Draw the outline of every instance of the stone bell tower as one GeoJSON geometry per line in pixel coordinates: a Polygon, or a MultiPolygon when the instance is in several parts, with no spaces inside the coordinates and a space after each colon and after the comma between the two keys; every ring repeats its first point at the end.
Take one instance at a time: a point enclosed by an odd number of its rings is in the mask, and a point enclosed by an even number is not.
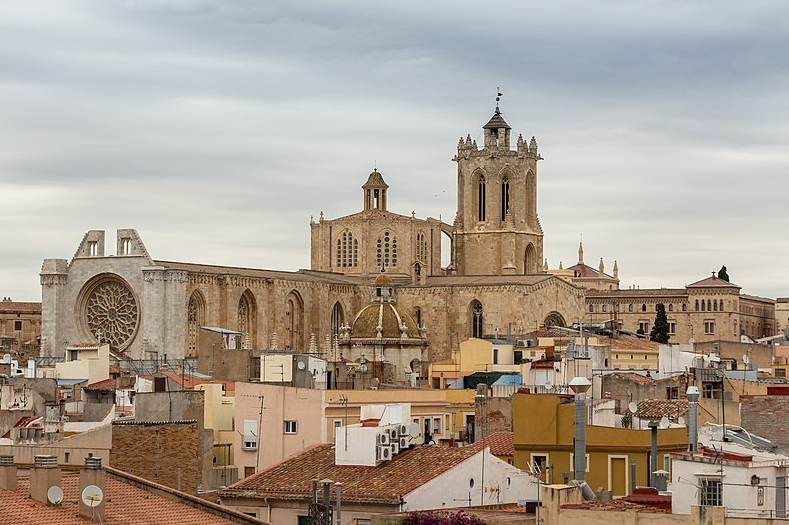
{"type": "Polygon", "coordinates": [[[537,216],[537,162],[541,159],[534,136],[527,144],[519,134],[514,150],[511,146],[511,128],[504,119],[497,103],[493,116],[483,127],[484,144],[481,149],[469,136],[460,139],[455,160],[458,164],[458,208],[454,228],[454,242],[456,271],[461,275],[485,275],[530,274],[540,272],[543,258],[543,231],[537,216]]]}

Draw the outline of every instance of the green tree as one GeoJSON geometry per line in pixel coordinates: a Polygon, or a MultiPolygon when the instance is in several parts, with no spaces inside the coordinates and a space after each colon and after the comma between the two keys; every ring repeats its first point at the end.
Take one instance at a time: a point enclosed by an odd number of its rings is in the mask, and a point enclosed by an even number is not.
{"type": "Polygon", "coordinates": [[[652,329],[650,333],[650,340],[665,344],[669,342],[669,327],[664,304],[658,303],[656,306],[656,314],[652,329]]]}

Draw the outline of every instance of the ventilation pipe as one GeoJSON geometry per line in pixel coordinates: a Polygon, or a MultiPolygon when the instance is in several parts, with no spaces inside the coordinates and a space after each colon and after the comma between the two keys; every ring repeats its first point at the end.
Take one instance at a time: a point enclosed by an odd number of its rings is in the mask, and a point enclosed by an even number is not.
{"type": "Polygon", "coordinates": [[[323,484],[323,495],[324,517],[324,525],[333,525],[331,522],[331,518],[330,514],[328,510],[331,505],[331,486],[333,481],[329,479],[325,479],[320,482],[323,484]]]}
{"type": "Polygon", "coordinates": [[[637,464],[636,460],[630,460],[630,474],[631,490],[631,494],[635,493],[637,485],[636,475],[637,469],[636,471],[637,464]]]}
{"type": "Polygon", "coordinates": [[[336,525],[342,525],[341,516],[341,485],[340,481],[335,483],[336,493],[336,525]]]}
{"type": "Polygon", "coordinates": [[[686,395],[689,403],[688,408],[688,450],[692,452],[696,451],[698,439],[697,432],[698,425],[697,420],[698,409],[699,391],[698,387],[694,386],[689,386],[686,391],[686,395]]]}
{"type": "Polygon", "coordinates": [[[105,519],[105,484],[106,474],[102,466],[102,458],[90,455],[85,458],[83,469],[80,472],[80,481],[79,512],[82,517],[95,521],[103,522],[105,519]]]}
{"type": "Polygon", "coordinates": [[[0,489],[5,490],[16,490],[17,486],[17,468],[14,462],[14,455],[0,455],[0,489]]]}
{"type": "Polygon", "coordinates": [[[651,430],[651,444],[650,463],[649,482],[649,486],[655,488],[657,487],[657,481],[655,472],[657,471],[658,439],[658,434],[657,434],[659,423],[655,421],[651,421],[648,426],[651,430]]]}
{"type": "Polygon", "coordinates": [[[48,492],[51,487],[59,487],[61,482],[61,471],[58,465],[58,461],[57,456],[51,455],[34,455],[34,464],[30,471],[30,494],[31,498],[44,504],[49,504],[48,499],[48,492]]]}
{"type": "Polygon", "coordinates": [[[572,378],[569,384],[570,387],[575,394],[575,419],[574,423],[575,429],[574,460],[574,479],[579,482],[585,482],[586,458],[585,432],[586,422],[585,403],[586,393],[591,386],[591,382],[585,377],[579,377],[572,378]]]}

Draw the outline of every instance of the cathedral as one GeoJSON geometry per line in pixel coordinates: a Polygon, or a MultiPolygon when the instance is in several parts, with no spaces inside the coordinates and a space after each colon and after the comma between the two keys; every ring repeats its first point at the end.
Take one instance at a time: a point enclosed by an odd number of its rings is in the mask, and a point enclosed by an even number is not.
{"type": "Polygon", "coordinates": [[[537,163],[541,160],[535,139],[512,138],[512,131],[497,106],[490,120],[481,127],[484,142],[480,145],[469,135],[459,141],[454,159],[457,164],[457,212],[453,224],[389,211],[398,204],[382,174],[375,169],[362,184],[361,210],[340,218],[311,220],[311,268],[293,272],[157,260],[149,252],[135,229],[118,229],[112,254],[104,230],[87,231],[71,260],[46,258],[42,267],[42,355],[63,356],[68,345],[106,341],[117,352],[134,359],[195,357],[203,325],[242,332],[244,347],[262,351],[273,350],[340,352],[339,360],[370,359],[379,348],[378,359],[395,362],[408,373],[409,362],[446,360],[461,342],[471,337],[514,337],[544,326],[564,326],[583,318],[585,307],[583,288],[543,271],[543,231],[537,213],[537,163]],[[442,268],[442,234],[450,243],[449,265],[442,268]]]}

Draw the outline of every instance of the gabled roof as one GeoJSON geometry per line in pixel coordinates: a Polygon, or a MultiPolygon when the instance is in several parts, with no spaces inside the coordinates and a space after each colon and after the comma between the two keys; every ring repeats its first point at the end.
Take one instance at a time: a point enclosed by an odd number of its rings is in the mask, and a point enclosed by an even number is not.
{"type": "Polygon", "coordinates": [[[697,281],[686,286],[686,288],[695,288],[718,287],[724,287],[741,289],[741,287],[735,284],[725,280],[719,278],[713,275],[704,279],[697,281]]]}
{"type": "MultiPolygon", "coordinates": [[[[573,270],[578,278],[599,278],[599,270],[585,264],[576,264],[565,269],[567,270],[573,270]]],[[[603,278],[614,279],[614,276],[608,275],[604,271],[603,278]]]]}
{"type": "Polygon", "coordinates": [[[375,467],[363,466],[335,465],[335,452],[333,444],[321,444],[307,449],[267,469],[238,482],[220,492],[220,498],[270,498],[305,501],[311,498],[311,480],[328,478],[342,483],[343,500],[347,502],[397,504],[407,495],[442,474],[469,459],[482,450],[480,445],[458,448],[448,448],[432,446],[418,446],[402,451],[391,459],[375,467]]]}
{"type": "MultiPolygon", "coordinates": [[[[105,488],[105,508],[106,518],[102,521],[107,525],[165,525],[182,524],[197,525],[264,524],[265,522],[233,510],[117,470],[105,467],[107,474],[105,488]]],[[[78,508],[80,481],[80,475],[63,473],[60,486],[65,494],[61,505],[46,505],[31,499],[29,478],[19,477],[16,491],[0,490],[0,513],[3,523],[12,523],[16,525],[86,525],[90,520],[80,517],[78,508]]]]}

